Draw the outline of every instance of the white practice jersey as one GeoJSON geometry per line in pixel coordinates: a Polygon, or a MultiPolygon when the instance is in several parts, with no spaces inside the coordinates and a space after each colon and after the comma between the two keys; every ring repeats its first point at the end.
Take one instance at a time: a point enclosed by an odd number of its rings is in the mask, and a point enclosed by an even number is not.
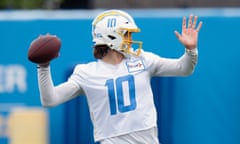
{"type": "Polygon", "coordinates": [[[195,51],[186,52],[183,56],[178,59],[170,59],[162,58],[152,53],[144,52],[138,57],[132,57],[128,59],[124,59],[119,65],[111,65],[100,60],[84,64],[80,64],[76,66],[73,73],[67,82],[55,87],[53,86],[50,74],[46,69],[39,69],[38,74],[41,97],[42,102],[49,106],[58,104],[66,101],[78,95],[83,94],[87,97],[90,113],[94,129],[94,137],[96,141],[129,133],[156,127],[157,121],[157,115],[153,99],[153,95],[150,82],[152,76],[183,76],[191,74],[193,71],[197,60],[197,56],[195,51]]]}

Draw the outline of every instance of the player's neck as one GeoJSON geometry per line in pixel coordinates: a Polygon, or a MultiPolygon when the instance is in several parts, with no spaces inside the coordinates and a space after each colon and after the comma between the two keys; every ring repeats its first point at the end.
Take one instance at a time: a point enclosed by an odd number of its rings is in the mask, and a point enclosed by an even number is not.
{"type": "Polygon", "coordinates": [[[102,62],[103,61],[106,63],[113,64],[113,65],[121,63],[124,58],[124,56],[120,53],[116,51],[112,50],[109,50],[107,54],[102,58],[102,62]]]}

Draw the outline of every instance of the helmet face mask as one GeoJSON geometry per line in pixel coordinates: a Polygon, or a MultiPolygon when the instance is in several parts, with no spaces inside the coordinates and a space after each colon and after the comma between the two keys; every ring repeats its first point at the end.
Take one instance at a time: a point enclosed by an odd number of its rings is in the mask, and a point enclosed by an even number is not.
{"type": "Polygon", "coordinates": [[[118,10],[110,10],[102,13],[97,16],[94,20],[92,24],[92,32],[94,45],[102,45],[104,44],[109,46],[109,48],[113,49],[120,52],[121,53],[125,56],[128,57],[129,55],[133,55],[137,56],[141,54],[140,53],[142,48],[142,42],[140,41],[133,41],[131,35],[133,33],[140,32],[140,30],[136,25],[132,17],[128,14],[122,11],[118,10]],[[133,48],[132,45],[136,46],[136,48],[133,48]]]}
{"type": "Polygon", "coordinates": [[[123,37],[123,39],[119,49],[124,52],[135,56],[139,56],[141,52],[142,46],[142,42],[140,41],[133,41],[132,38],[131,34],[136,32],[140,32],[140,29],[124,29],[122,30],[126,32],[125,33],[123,37]]]}

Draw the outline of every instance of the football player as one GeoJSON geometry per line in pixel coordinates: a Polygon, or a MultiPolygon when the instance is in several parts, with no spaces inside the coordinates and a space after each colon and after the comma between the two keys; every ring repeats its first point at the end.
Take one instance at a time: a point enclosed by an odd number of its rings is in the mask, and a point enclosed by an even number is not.
{"type": "Polygon", "coordinates": [[[92,122],[94,129],[94,139],[102,144],[159,144],[157,129],[157,115],[152,92],[150,81],[153,76],[187,76],[192,74],[197,63],[198,55],[197,42],[198,44],[198,34],[203,22],[197,22],[197,16],[190,15],[187,21],[184,16],[182,23],[182,33],[175,31],[176,36],[185,48],[182,56],[175,59],[161,57],[151,52],[142,51],[142,41],[133,41],[132,34],[140,31],[133,18],[126,12],[119,10],[107,10],[96,16],[92,23],[92,33],[94,45],[94,56],[97,60],[89,63],[76,65],[73,72],[67,81],[58,85],[54,85],[52,80],[49,63],[39,64],[38,73],[38,81],[42,105],[48,107],[56,106],[80,95],[86,95],[92,122]]]}

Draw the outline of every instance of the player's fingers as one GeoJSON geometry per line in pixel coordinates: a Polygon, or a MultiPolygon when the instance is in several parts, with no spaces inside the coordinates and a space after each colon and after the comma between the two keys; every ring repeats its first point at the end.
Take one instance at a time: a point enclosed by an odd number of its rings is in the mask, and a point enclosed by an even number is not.
{"type": "Polygon", "coordinates": [[[190,15],[189,17],[188,24],[188,28],[192,28],[192,19],[193,15],[190,15]]]}
{"type": "Polygon", "coordinates": [[[199,22],[201,23],[199,23],[197,28],[196,31],[199,32],[202,26],[202,21],[199,22]]]}
{"type": "Polygon", "coordinates": [[[192,28],[195,29],[198,17],[196,16],[194,16],[193,25],[192,23],[192,28]]]}
{"type": "Polygon", "coordinates": [[[186,17],[184,15],[182,22],[182,30],[185,30],[186,28],[186,17]]]}
{"type": "Polygon", "coordinates": [[[60,53],[57,53],[55,57],[56,58],[60,56],[60,53]]]}
{"type": "Polygon", "coordinates": [[[40,34],[37,38],[38,39],[42,37],[44,35],[40,34]]]}
{"type": "Polygon", "coordinates": [[[181,36],[179,32],[178,31],[174,31],[175,34],[178,39],[180,39],[181,36]]]}
{"type": "Polygon", "coordinates": [[[38,39],[43,35],[40,34],[37,38],[33,39],[30,44],[31,45],[38,39]]]}

